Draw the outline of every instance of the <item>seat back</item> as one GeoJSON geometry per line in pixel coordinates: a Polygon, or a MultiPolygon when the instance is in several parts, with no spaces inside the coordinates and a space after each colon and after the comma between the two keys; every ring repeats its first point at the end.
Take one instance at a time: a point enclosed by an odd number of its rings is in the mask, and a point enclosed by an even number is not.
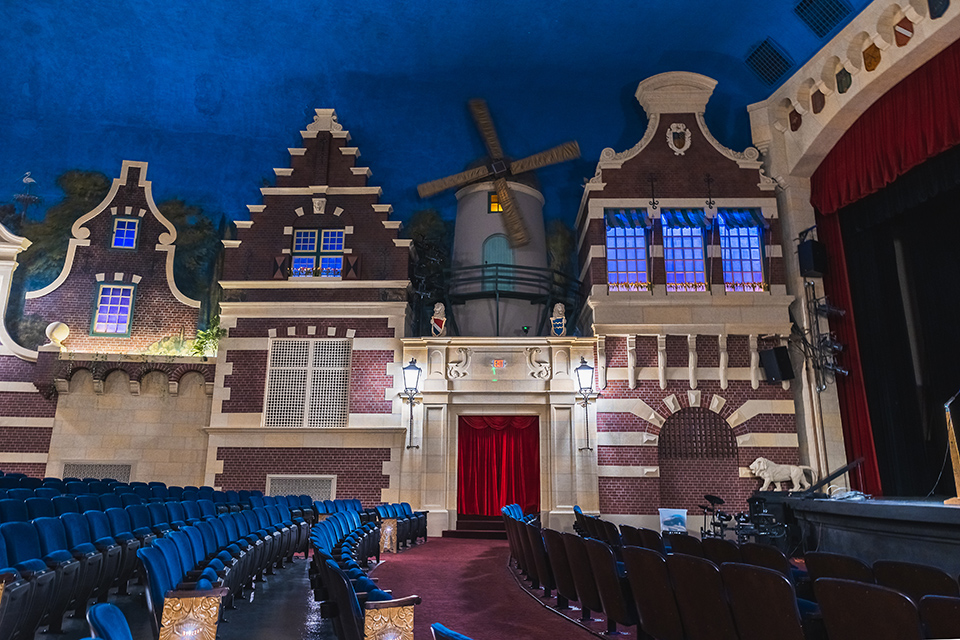
{"type": "Polygon", "coordinates": [[[30,498],[36,497],[33,489],[29,489],[21,487],[7,490],[6,498],[24,501],[30,498]]]}
{"type": "Polygon", "coordinates": [[[711,562],[702,558],[684,554],[671,554],[665,559],[684,630],[688,640],[738,640],[737,632],[718,568],[711,562]]]}
{"type": "MultiPolygon", "coordinates": [[[[89,511],[83,514],[87,521],[90,531],[91,537],[95,540],[99,540],[107,538],[113,538],[114,534],[110,525],[109,518],[105,512],[97,511],[89,511]]],[[[130,535],[130,531],[118,532],[130,535]]],[[[122,508],[117,510],[122,512],[122,508]]]]}
{"type": "Polygon", "coordinates": [[[76,496],[76,500],[79,512],[81,513],[90,510],[97,510],[101,509],[100,496],[93,494],[84,494],[76,496]]]}
{"type": "Polygon", "coordinates": [[[25,501],[29,519],[34,519],[38,517],[56,517],[56,512],[52,500],[48,498],[35,497],[37,498],[31,498],[25,501]]]}
{"type": "Polygon", "coordinates": [[[610,546],[604,542],[592,539],[587,539],[583,541],[588,554],[595,581],[603,606],[603,610],[608,620],[623,625],[635,625],[637,621],[636,608],[629,588],[629,584],[626,578],[621,579],[618,572],[616,558],[610,546]]]}
{"type": "Polygon", "coordinates": [[[879,560],[873,563],[873,571],[877,584],[891,588],[907,595],[917,603],[925,596],[932,595],[955,597],[960,597],[960,588],[954,578],[938,568],[926,565],[906,562],[887,560],[879,560]]]}
{"type": "Polygon", "coordinates": [[[663,555],[654,550],[641,547],[625,546],[622,550],[623,559],[637,612],[640,626],[648,635],[659,640],[684,640],[683,628],[665,560],[663,555]]]}
{"type": "Polygon", "coordinates": [[[59,488],[52,486],[44,486],[34,489],[34,493],[37,498],[42,498],[51,499],[61,494],[62,492],[59,488]]]}
{"type": "Polygon", "coordinates": [[[678,553],[701,558],[703,557],[703,552],[701,542],[699,539],[687,534],[667,532],[663,534],[662,539],[664,545],[670,553],[678,553]]]}
{"type": "Polygon", "coordinates": [[[82,544],[89,544],[93,542],[93,539],[87,519],[83,514],[67,513],[60,516],[66,536],[67,548],[72,549],[82,544]]]}
{"type": "Polygon", "coordinates": [[[578,600],[577,593],[573,575],[567,558],[565,545],[560,532],[550,529],[542,529],[541,532],[557,590],[560,595],[569,600],[578,600]]]}
{"type": "Polygon", "coordinates": [[[77,481],[73,481],[69,482],[66,482],[66,489],[67,493],[74,495],[80,495],[89,493],[89,485],[87,482],[77,481]]]}
{"type": "Polygon", "coordinates": [[[0,524],[0,533],[3,537],[6,547],[8,561],[12,566],[32,560],[36,560],[43,557],[41,550],[39,537],[36,528],[29,522],[11,522],[0,524]]]}
{"type": "Polygon", "coordinates": [[[115,493],[104,493],[99,496],[100,509],[105,511],[108,508],[122,508],[123,502],[119,495],[115,493]]]}
{"type": "Polygon", "coordinates": [[[144,572],[147,587],[145,591],[148,609],[151,614],[151,622],[154,632],[154,637],[159,637],[160,624],[165,594],[175,586],[169,575],[165,557],[158,547],[152,546],[138,549],[137,554],[144,572]]]}
{"type": "Polygon", "coordinates": [[[579,598],[578,599],[582,606],[593,611],[603,611],[603,607],[592,569],[589,556],[583,539],[573,534],[562,533],[563,539],[567,556],[573,576],[579,598]]]}
{"type": "Polygon", "coordinates": [[[196,501],[184,501],[180,503],[185,517],[190,520],[199,520],[203,517],[199,506],[196,501]]]}
{"type": "Polygon", "coordinates": [[[130,505],[143,505],[143,498],[135,493],[130,492],[120,494],[121,501],[122,507],[126,507],[130,505]]]}
{"type": "Polygon", "coordinates": [[[163,503],[159,502],[151,502],[146,505],[150,518],[152,526],[164,526],[169,527],[169,522],[168,515],[163,503]]]}
{"type": "Polygon", "coordinates": [[[875,640],[879,638],[895,638],[899,640],[919,640],[923,637],[918,610],[910,598],[896,591],[882,586],[834,578],[819,578],[814,584],[814,589],[829,637],[847,640],[875,640]]]}
{"type": "Polygon", "coordinates": [[[621,525],[621,530],[622,544],[625,546],[634,546],[649,549],[663,555],[667,555],[660,534],[656,531],[644,528],[637,528],[627,525],[621,525]]]}
{"type": "Polygon", "coordinates": [[[536,566],[536,572],[540,582],[541,587],[547,592],[556,588],[555,580],[548,559],[540,528],[534,525],[526,523],[519,523],[519,527],[527,537],[528,544],[530,549],[531,559],[536,566]]]}
{"type": "Polygon", "coordinates": [[[729,562],[738,563],[742,562],[742,557],[738,545],[732,541],[718,538],[704,538],[701,542],[701,546],[703,557],[718,565],[729,562]]]}
{"type": "Polygon", "coordinates": [[[201,515],[204,518],[216,517],[217,513],[216,505],[212,500],[204,499],[199,499],[197,502],[201,515]]]}
{"type": "Polygon", "coordinates": [[[5,498],[0,500],[0,523],[13,522],[25,522],[31,519],[28,512],[27,507],[24,501],[13,499],[5,498]]]}
{"type": "Polygon", "coordinates": [[[789,579],[792,579],[791,564],[784,554],[777,548],[771,545],[752,543],[746,543],[740,547],[741,555],[744,563],[768,568],[781,573],[789,579]]]}
{"type": "Polygon", "coordinates": [[[822,552],[807,552],[804,556],[805,566],[811,581],[826,577],[843,579],[869,583],[875,582],[872,568],[861,560],[852,556],[842,554],[822,552]]]}
{"type": "Polygon", "coordinates": [[[107,603],[98,603],[88,609],[86,618],[91,631],[94,637],[106,640],[133,640],[129,625],[122,612],[117,606],[107,603]]]}
{"type": "Polygon", "coordinates": [[[56,513],[60,515],[67,512],[80,512],[76,497],[75,495],[61,495],[52,499],[56,513]]]}
{"type": "Polygon", "coordinates": [[[741,640],[768,640],[773,637],[779,640],[804,640],[804,634],[794,589],[789,580],[779,572],[763,567],[738,563],[726,563],[720,569],[729,604],[741,640]]]}
{"type": "Polygon", "coordinates": [[[960,638],[960,598],[931,595],[922,598],[919,605],[920,617],[929,638],[960,638]]]}

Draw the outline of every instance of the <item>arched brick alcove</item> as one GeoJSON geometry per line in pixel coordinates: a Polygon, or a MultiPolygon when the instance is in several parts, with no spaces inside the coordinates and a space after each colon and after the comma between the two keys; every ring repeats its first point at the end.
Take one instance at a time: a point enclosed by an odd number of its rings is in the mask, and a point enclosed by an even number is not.
{"type": "Polygon", "coordinates": [[[660,496],[661,506],[672,508],[687,508],[691,514],[699,511],[696,505],[705,504],[703,497],[707,493],[717,495],[726,500],[725,509],[743,509],[738,489],[738,449],[736,439],[731,428],[719,415],[707,409],[696,407],[688,407],[680,410],[666,420],[659,434],[660,496]]]}

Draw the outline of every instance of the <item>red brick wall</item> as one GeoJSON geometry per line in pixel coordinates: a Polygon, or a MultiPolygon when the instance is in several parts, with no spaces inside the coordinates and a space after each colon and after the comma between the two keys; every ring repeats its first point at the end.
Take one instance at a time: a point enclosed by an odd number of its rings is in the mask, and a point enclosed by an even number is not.
{"type": "Polygon", "coordinates": [[[13,473],[22,473],[31,477],[40,478],[45,477],[46,463],[0,463],[0,471],[8,474],[13,473]]]}
{"type": "Polygon", "coordinates": [[[121,187],[106,209],[84,225],[90,232],[90,246],[77,248],[72,268],[67,280],[51,293],[40,298],[25,300],[24,313],[40,315],[46,322],[61,321],[71,326],[71,334],[64,344],[73,351],[120,353],[142,349],[167,336],[182,332],[189,338],[195,335],[199,310],[180,303],[171,293],[166,276],[167,251],[155,251],[159,236],[168,231],[149,211],[144,189],[138,186],[140,167],[129,167],[126,185],[121,187]],[[105,273],[105,283],[111,283],[115,272],[124,273],[122,284],[131,284],[133,274],[143,278],[136,288],[130,338],[89,336],[95,311],[98,285],[94,274],[105,273]],[[148,210],[139,222],[137,250],[111,249],[114,219],[118,217],[135,217],[141,208],[148,210]],[[132,206],[132,216],[124,216],[125,206],[132,206]],[[118,216],[112,216],[110,209],[113,205],[119,208],[118,216]]]}
{"type": "Polygon", "coordinates": [[[254,413],[263,411],[267,361],[267,351],[228,351],[224,361],[233,363],[233,373],[224,377],[224,387],[230,389],[230,400],[223,400],[221,412],[226,413],[254,413]]]}
{"type": "Polygon", "coordinates": [[[600,477],[598,481],[599,487],[599,506],[601,514],[635,514],[642,515],[658,513],[657,509],[661,506],[659,478],[636,478],[632,477],[622,478],[600,477]]]}
{"type": "MultiPolygon", "coordinates": [[[[34,427],[20,427],[9,426],[0,428],[0,452],[9,453],[48,453],[52,434],[54,428],[34,427]]],[[[1,469],[4,463],[0,463],[1,469]]]]}
{"type": "Polygon", "coordinates": [[[229,330],[229,338],[266,337],[270,329],[276,329],[279,337],[287,337],[286,332],[288,327],[296,327],[296,337],[321,338],[332,337],[345,338],[347,329],[354,329],[356,338],[395,337],[395,329],[388,327],[388,318],[318,318],[314,319],[294,318],[239,318],[237,322],[237,326],[229,330]],[[336,327],[336,336],[327,336],[327,327],[336,327]],[[316,327],[316,334],[312,336],[307,335],[307,327],[316,327]]]}
{"type": "Polygon", "coordinates": [[[394,381],[392,376],[387,375],[386,366],[394,361],[394,352],[390,350],[353,350],[351,360],[349,409],[351,413],[392,413],[392,402],[385,399],[386,389],[392,387],[394,381]]]}
{"type": "Polygon", "coordinates": [[[215,484],[226,490],[265,490],[267,474],[290,474],[337,475],[336,495],[342,498],[359,498],[365,507],[381,504],[381,489],[389,487],[389,476],[382,474],[382,464],[391,460],[390,448],[256,448],[218,447],[217,459],[223,461],[223,473],[216,475],[215,484]]]}
{"type": "Polygon", "coordinates": [[[0,416],[16,417],[54,418],[56,410],[56,401],[46,399],[42,394],[38,393],[0,392],[0,416]]]}

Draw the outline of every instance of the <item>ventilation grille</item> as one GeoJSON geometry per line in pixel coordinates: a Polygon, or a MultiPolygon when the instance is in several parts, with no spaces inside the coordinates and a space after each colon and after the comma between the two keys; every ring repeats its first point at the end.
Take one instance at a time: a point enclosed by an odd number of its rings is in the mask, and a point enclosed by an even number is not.
{"type": "Polygon", "coordinates": [[[667,419],[660,431],[658,449],[660,459],[712,459],[737,458],[738,450],[735,437],[727,422],[710,410],[696,407],[688,407],[681,410],[667,419]]]}
{"type": "Polygon", "coordinates": [[[321,500],[332,500],[335,496],[335,490],[336,476],[332,475],[327,476],[315,475],[268,475],[266,482],[266,491],[268,495],[309,495],[314,501],[321,500]]]}
{"type": "Polygon", "coordinates": [[[767,38],[750,50],[745,60],[748,67],[767,85],[773,85],[793,66],[793,62],[776,42],[771,38],[767,38]]]}
{"type": "Polygon", "coordinates": [[[106,478],[111,478],[123,482],[130,482],[132,465],[101,463],[65,463],[62,477],[91,478],[101,479],[106,478]]]}
{"type": "Polygon", "coordinates": [[[266,427],[346,427],[349,405],[349,373],[351,353],[351,340],[290,340],[273,340],[271,345],[264,422],[266,427]]]}
{"type": "Polygon", "coordinates": [[[851,8],[842,0],[801,0],[794,8],[794,12],[819,38],[823,39],[851,12],[851,8]]]}

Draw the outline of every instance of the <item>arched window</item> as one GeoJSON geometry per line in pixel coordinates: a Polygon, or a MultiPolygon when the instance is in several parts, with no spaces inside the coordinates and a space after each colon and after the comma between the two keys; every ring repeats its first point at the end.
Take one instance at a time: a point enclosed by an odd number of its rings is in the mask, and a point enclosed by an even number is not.
{"type": "Polygon", "coordinates": [[[512,282],[513,270],[508,268],[514,264],[514,256],[507,237],[503,234],[495,234],[488,237],[483,243],[482,252],[484,268],[484,290],[491,290],[498,288],[502,290],[513,290],[512,282]]]}

